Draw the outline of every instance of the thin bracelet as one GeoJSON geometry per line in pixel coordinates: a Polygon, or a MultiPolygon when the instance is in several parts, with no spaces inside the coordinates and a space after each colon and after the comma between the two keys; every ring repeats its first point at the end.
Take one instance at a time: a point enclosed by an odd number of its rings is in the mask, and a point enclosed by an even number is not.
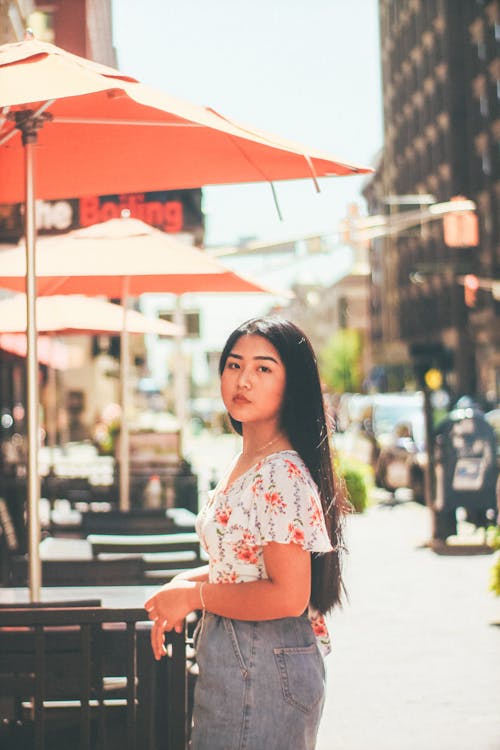
{"type": "Polygon", "coordinates": [[[203,595],[203,586],[207,582],[203,581],[200,586],[199,591],[200,596],[200,600],[202,607],[202,611],[200,627],[198,638],[198,646],[203,632],[205,620],[206,611],[206,607],[203,595]]]}
{"type": "Polygon", "coordinates": [[[203,595],[203,588],[206,582],[204,581],[203,581],[200,586],[199,592],[200,598],[201,603],[203,612],[205,612],[206,608],[206,607],[203,595]]]}

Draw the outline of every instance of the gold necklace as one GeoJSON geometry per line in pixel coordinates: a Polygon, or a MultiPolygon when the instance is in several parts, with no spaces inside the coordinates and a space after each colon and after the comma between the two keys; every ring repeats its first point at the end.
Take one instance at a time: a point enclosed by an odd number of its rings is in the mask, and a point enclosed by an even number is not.
{"type": "Polygon", "coordinates": [[[256,456],[262,454],[264,451],[283,437],[281,433],[280,433],[272,439],[263,446],[254,452],[255,457],[256,456]]]}

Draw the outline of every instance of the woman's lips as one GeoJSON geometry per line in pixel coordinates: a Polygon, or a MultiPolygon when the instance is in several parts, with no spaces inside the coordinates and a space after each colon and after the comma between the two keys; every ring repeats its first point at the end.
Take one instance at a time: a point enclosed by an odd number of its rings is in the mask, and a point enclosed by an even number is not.
{"type": "Polygon", "coordinates": [[[248,399],[244,396],[240,394],[239,394],[234,397],[233,398],[233,403],[238,404],[246,404],[250,403],[249,399],[248,399]]]}

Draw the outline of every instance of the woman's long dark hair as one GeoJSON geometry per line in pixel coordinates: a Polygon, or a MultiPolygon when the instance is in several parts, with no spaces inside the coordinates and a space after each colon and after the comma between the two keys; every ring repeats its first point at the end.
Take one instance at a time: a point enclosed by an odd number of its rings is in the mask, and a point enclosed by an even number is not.
{"type": "MultiPolygon", "coordinates": [[[[221,354],[218,373],[222,374],[229,354],[240,337],[244,335],[258,335],[268,340],[278,352],[285,368],[286,384],[281,416],[281,426],[294,448],[303,459],[319,490],[327,531],[333,547],[333,552],[320,555],[312,554],[311,585],[311,603],[318,611],[325,613],[341,602],[343,587],[341,565],[341,555],[343,551],[342,522],[348,507],[344,483],[335,475],[330,447],[329,434],[325,415],[323,398],[315,355],[309,340],[299,328],[289,321],[275,318],[256,318],[243,323],[229,337],[221,354]]],[[[242,435],[242,424],[230,417],[233,428],[238,434],[242,435]]]]}

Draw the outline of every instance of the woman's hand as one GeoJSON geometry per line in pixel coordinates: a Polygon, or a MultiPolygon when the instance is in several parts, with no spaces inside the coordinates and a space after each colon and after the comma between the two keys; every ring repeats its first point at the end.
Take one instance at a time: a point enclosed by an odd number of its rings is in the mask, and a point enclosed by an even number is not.
{"type": "Polygon", "coordinates": [[[179,633],[183,630],[185,616],[200,605],[199,584],[191,581],[177,579],[164,586],[161,590],[147,601],[144,606],[148,613],[149,617],[153,622],[153,627],[151,631],[151,644],[156,661],[166,654],[164,644],[164,632],[174,630],[179,633]]]}

